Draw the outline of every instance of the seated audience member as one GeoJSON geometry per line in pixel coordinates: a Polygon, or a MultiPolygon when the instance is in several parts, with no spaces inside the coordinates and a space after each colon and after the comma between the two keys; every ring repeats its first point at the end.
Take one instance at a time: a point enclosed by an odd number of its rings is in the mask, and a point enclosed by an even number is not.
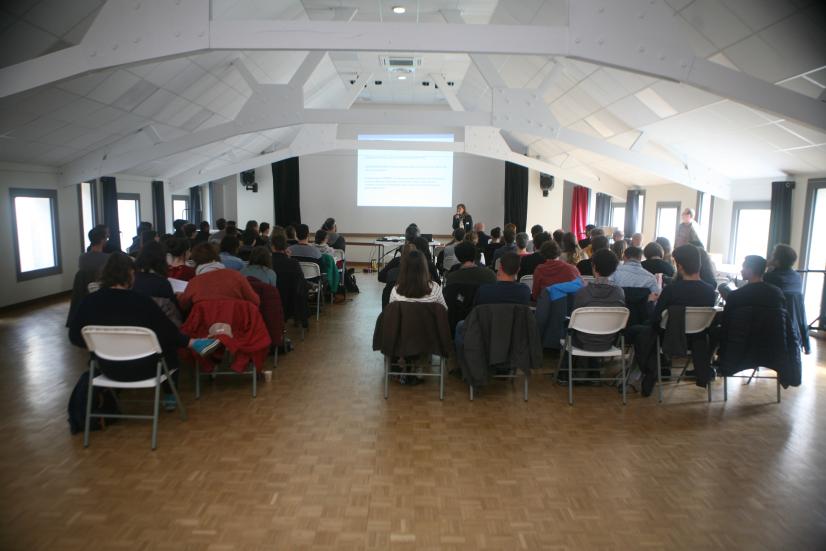
{"type": "MultiPolygon", "coordinates": [[[[643,373],[642,396],[649,396],[657,380],[655,346],[655,335],[659,330],[662,314],[671,306],[686,306],[709,307],[714,305],[716,298],[715,288],[700,280],[701,255],[699,250],[691,245],[684,245],[674,250],[673,257],[676,263],[679,276],[674,282],[664,288],[657,301],[652,319],[652,325],[647,327],[635,326],[628,329],[626,334],[628,341],[634,343],[636,351],[635,355],[643,373]]],[[[706,385],[698,379],[698,384],[706,385]]]]}
{"type": "Polygon", "coordinates": [[[609,245],[608,238],[601,234],[593,236],[590,241],[591,253],[590,257],[582,260],[577,264],[577,268],[581,275],[586,276],[593,276],[592,257],[600,250],[609,250],[609,245]]]}
{"type": "Polygon", "coordinates": [[[591,256],[594,252],[593,247],[593,239],[599,236],[605,236],[602,228],[594,228],[589,232],[590,244],[586,247],[582,248],[583,255],[587,258],[591,256]]]}
{"type": "Polygon", "coordinates": [[[176,326],[180,326],[182,322],[182,317],[171,285],[168,279],[168,266],[166,260],[166,253],[160,243],[150,242],[143,246],[135,262],[135,275],[132,290],[151,297],[176,326]]]}
{"type": "Polygon", "coordinates": [[[335,219],[331,217],[325,220],[321,228],[328,233],[328,244],[334,249],[345,251],[346,249],[346,241],[344,236],[339,233],[335,219]]]}
{"type": "Polygon", "coordinates": [[[767,263],[763,257],[755,255],[746,256],[742,265],[741,275],[747,284],[729,293],[725,307],[724,320],[730,312],[742,307],[752,306],[770,308],[786,308],[786,302],[782,291],[777,286],[763,281],[767,263]]]}
{"type": "Polygon", "coordinates": [[[316,231],[314,238],[314,245],[322,254],[326,254],[332,257],[335,257],[334,249],[328,243],[328,235],[326,231],[322,229],[316,231]]]}
{"type": "Polygon", "coordinates": [[[90,244],[88,251],[81,254],[78,260],[78,270],[90,273],[93,278],[98,276],[110,255],[109,253],[104,252],[107,242],[107,231],[105,226],[94,226],[88,233],[90,244]]]}
{"type": "MultiPolygon", "coordinates": [[[[178,302],[183,311],[188,311],[192,305],[201,301],[226,299],[245,300],[258,306],[260,302],[259,296],[252,288],[246,278],[238,271],[226,268],[219,260],[219,256],[210,244],[200,244],[192,249],[192,259],[196,265],[196,276],[189,281],[185,291],[178,296],[178,302]]],[[[225,240],[229,238],[234,236],[226,236],[225,240]]]]}
{"type": "Polygon", "coordinates": [[[241,238],[241,242],[246,242],[255,243],[257,240],[259,235],[258,228],[258,222],[255,220],[248,220],[242,233],[241,238]]]}
{"type": "Polygon", "coordinates": [[[672,256],[672,247],[670,241],[665,237],[656,237],[655,242],[661,246],[663,250],[663,254],[662,256],[663,260],[673,266],[675,265],[672,256]]]}
{"type": "Polygon", "coordinates": [[[258,246],[269,246],[270,230],[270,224],[267,222],[261,222],[259,225],[259,235],[258,246]]]}
{"type": "Polygon", "coordinates": [[[397,282],[390,293],[389,302],[399,301],[433,303],[438,303],[447,308],[440,285],[432,280],[428,272],[426,256],[418,250],[411,250],[402,256],[399,271],[397,282]]]}
{"type": "Polygon", "coordinates": [[[237,256],[240,246],[239,239],[234,235],[228,235],[221,241],[220,248],[220,261],[226,268],[240,272],[245,265],[243,260],[237,256]]]}
{"type": "Polygon", "coordinates": [[[456,245],[464,240],[465,234],[465,230],[462,228],[458,228],[453,231],[453,239],[445,245],[443,252],[442,268],[445,272],[450,270],[459,263],[458,259],[456,258],[454,250],[456,245]]]}
{"type": "Polygon", "coordinates": [[[413,236],[401,250],[401,254],[395,257],[383,267],[378,276],[379,281],[388,285],[395,285],[398,275],[401,259],[405,252],[414,248],[424,254],[427,260],[431,280],[436,282],[440,281],[438,270],[430,255],[430,251],[429,244],[426,239],[417,235],[413,236]]]}
{"type": "Polygon", "coordinates": [[[501,228],[497,227],[493,227],[490,233],[490,238],[487,245],[484,250],[485,261],[486,265],[491,266],[493,265],[493,258],[496,250],[503,244],[501,240],[501,228]]]}
{"type": "Polygon", "coordinates": [[[152,230],[152,223],[145,221],[139,223],[137,229],[136,234],[133,238],[132,244],[128,247],[128,253],[131,255],[137,255],[142,245],[142,238],[144,232],[148,232],[152,230]]]}
{"type": "Polygon", "coordinates": [[[304,312],[299,311],[302,301],[307,300],[305,295],[307,284],[301,267],[298,260],[291,258],[288,251],[286,232],[276,226],[273,230],[270,243],[272,252],[271,258],[272,268],[276,275],[276,281],[283,303],[285,319],[292,318],[296,321],[301,321],[306,325],[306,308],[304,312]]]}
{"type": "Polygon", "coordinates": [[[508,252],[517,252],[517,247],[515,243],[515,239],[516,233],[513,227],[507,227],[513,225],[507,225],[503,233],[503,238],[504,242],[502,246],[498,247],[494,254],[491,265],[495,269],[496,260],[508,252]]]}
{"type": "Polygon", "coordinates": [[[321,259],[322,252],[313,245],[309,245],[309,227],[305,224],[301,224],[295,229],[295,234],[298,241],[296,244],[289,246],[288,250],[293,257],[298,257],[305,259],[317,261],[321,259]]]}
{"type": "Polygon", "coordinates": [[[701,280],[714,287],[717,285],[716,276],[717,271],[715,266],[709,255],[705,250],[701,242],[697,241],[690,243],[690,244],[698,249],[701,257],[701,265],[700,276],[701,280]]]}
{"type": "Polygon", "coordinates": [[[477,266],[475,262],[476,250],[471,242],[466,241],[456,245],[454,251],[456,257],[460,264],[458,268],[447,275],[446,282],[448,285],[455,284],[473,284],[492,283],[496,281],[496,276],[492,271],[486,268],[477,266]]]}
{"type": "Polygon", "coordinates": [[[543,231],[535,235],[533,240],[536,250],[531,254],[521,257],[520,262],[520,268],[518,276],[520,278],[527,275],[532,275],[536,267],[541,264],[544,263],[545,259],[541,252],[541,248],[544,243],[551,240],[551,236],[547,232],[543,231]]]}
{"type": "Polygon", "coordinates": [[[216,225],[217,231],[209,236],[208,242],[219,244],[223,238],[226,234],[225,227],[226,229],[226,221],[223,217],[216,220],[216,225]]]}
{"type": "Polygon", "coordinates": [[[619,239],[621,240],[616,240],[611,244],[610,249],[615,255],[619,259],[623,259],[625,255],[625,251],[627,247],[627,242],[623,239],[619,239]]]}
{"type": "Polygon", "coordinates": [[[531,297],[531,290],[525,285],[515,280],[520,268],[521,258],[516,253],[510,252],[502,256],[499,268],[496,273],[495,283],[485,283],[479,286],[475,299],[475,305],[501,303],[508,303],[529,305],[531,297]]]}
{"type": "Polygon", "coordinates": [[[561,247],[560,260],[576,266],[583,258],[582,253],[578,245],[575,235],[571,232],[565,232],[562,237],[562,243],[561,247]]]}
{"type": "Polygon", "coordinates": [[[647,270],[641,265],[642,251],[639,247],[627,247],[624,253],[624,260],[623,264],[616,268],[611,278],[612,283],[620,287],[624,287],[647,288],[652,294],[656,295],[660,293],[661,289],[657,281],[656,277],[647,270]]]}
{"type": "Polygon", "coordinates": [[[537,300],[542,290],[547,287],[554,284],[567,282],[577,279],[580,275],[575,266],[570,265],[566,262],[559,260],[560,250],[555,241],[551,240],[543,244],[540,250],[541,254],[545,258],[545,262],[536,267],[533,274],[532,299],[537,300]]]}
{"type": "Polygon", "coordinates": [[[797,254],[793,248],[785,244],[777,244],[774,249],[769,263],[770,269],[764,276],[764,281],[776,286],[787,296],[787,309],[792,317],[792,321],[797,324],[802,340],[803,347],[807,354],[810,352],[810,347],[805,306],[803,298],[803,286],[801,277],[793,268],[797,258],[797,254]]]}
{"type": "Polygon", "coordinates": [[[561,229],[556,229],[552,234],[552,237],[553,241],[560,247],[560,251],[563,245],[563,239],[565,232],[561,229]]]}
{"type": "Polygon", "coordinates": [[[477,222],[474,226],[474,231],[477,236],[477,249],[483,252],[487,246],[490,239],[489,235],[485,233],[485,223],[477,222]]]}
{"type": "Polygon", "coordinates": [[[530,254],[527,250],[527,246],[529,242],[529,237],[527,233],[523,232],[520,232],[515,235],[516,253],[521,257],[526,256],[530,254]]]}
{"type": "Polygon", "coordinates": [[[591,233],[596,227],[591,224],[587,224],[585,228],[585,238],[584,238],[578,242],[580,249],[584,250],[591,244],[591,240],[592,236],[591,233]]]}
{"type": "Polygon", "coordinates": [[[202,221],[199,226],[199,230],[195,236],[192,242],[192,246],[199,244],[199,243],[208,242],[210,237],[210,225],[208,221],[202,221]]]}
{"type": "Polygon", "coordinates": [[[620,230],[618,229],[614,231],[612,235],[612,239],[613,243],[616,243],[620,241],[624,241],[624,233],[620,230]]]}
{"type": "MultiPolygon", "coordinates": [[[[102,271],[100,289],[84,298],[70,324],[69,339],[75,345],[85,349],[86,345],[82,335],[82,328],[91,325],[116,326],[136,326],[150,329],[155,333],[170,371],[178,366],[177,350],[181,347],[188,347],[205,356],[220,345],[216,339],[191,339],[179,331],[153,300],[144,294],[132,290],[135,274],[134,261],[124,253],[112,253],[102,271]]],[[[109,362],[99,358],[98,363],[103,374],[116,381],[136,381],[155,377],[157,360],[152,356],[137,360],[121,362],[109,362]]],[[[170,389],[163,399],[166,408],[174,408],[176,403],[170,389]]]]}
{"type": "Polygon", "coordinates": [[[670,279],[674,276],[675,270],[671,263],[664,260],[664,252],[662,246],[656,242],[652,242],[647,244],[643,252],[646,259],[641,262],[642,267],[654,275],[661,273],[665,277],[670,279]]]}
{"type": "Polygon", "coordinates": [[[478,242],[478,236],[475,231],[470,230],[472,231],[467,231],[463,240],[465,242],[469,242],[475,247],[477,246],[478,242]]]}
{"type": "Polygon", "coordinates": [[[642,248],[642,245],[643,237],[641,233],[634,233],[631,238],[630,246],[640,248],[642,248]]]}
{"type": "Polygon", "coordinates": [[[167,277],[184,281],[188,281],[195,276],[195,268],[186,263],[189,259],[190,247],[188,240],[174,237],[167,241],[167,252],[170,258],[167,273],[167,277]]]}
{"type": "Polygon", "coordinates": [[[287,241],[288,247],[297,244],[298,242],[296,235],[296,228],[292,225],[287,225],[285,228],[285,233],[287,241]]]}
{"type": "Polygon", "coordinates": [[[530,228],[531,238],[526,247],[527,252],[531,253],[538,252],[538,246],[534,242],[536,236],[544,231],[543,227],[539,224],[535,224],[530,228]]]}
{"type": "Polygon", "coordinates": [[[241,274],[248,277],[253,277],[263,282],[277,287],[277,276],[275,272],[272,268],[272,254],[268,247],[260,246],[255,248],[251,251],[249,264],[241,270],[241,274]]]}
{"type": "Polygon", "coordinates": [[[185,237],[183,232],[183,228],[187,223],[187,221],[182,219],[174,219],[173,222],[173,233],[174,237],[180,238],[185,237]]]}

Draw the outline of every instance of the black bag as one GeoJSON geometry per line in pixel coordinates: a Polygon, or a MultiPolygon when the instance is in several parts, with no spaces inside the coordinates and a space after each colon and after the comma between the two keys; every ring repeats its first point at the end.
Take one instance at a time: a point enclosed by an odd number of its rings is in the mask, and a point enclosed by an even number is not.
{"type": "MultiPolygon", "coordinates": [[[[87,370],[82,373],[71,394],[68,406],[68,418],[71,434],[76,434],[84,431],[89,383],[89,371],[87,370]]],[[[119,414],[120,412],[111,389],[106,389],[95,387],[93,393],[92,413],[119,414]]],[[[90,431],[97,431],[105,428],[105,419],[99,418],[92,418],[90,425],[90,431]]],[[[110,422],[115,420],[110,418],[110,422]]]]}
{"type": "Polygon", "coordinates": [[[345,272],[343,280],[345,288],[347,292],[358,293],[360,292],[358,287],[356,281],[354,274],[354,269],[350,268],[345,272]]]}

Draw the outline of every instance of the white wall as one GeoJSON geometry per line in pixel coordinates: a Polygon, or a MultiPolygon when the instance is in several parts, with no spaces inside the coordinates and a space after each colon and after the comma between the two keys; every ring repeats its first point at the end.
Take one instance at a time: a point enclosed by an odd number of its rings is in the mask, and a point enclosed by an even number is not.
{"type": "Polygon", "coordinates": [[[563,226],[562,218],[564,181],[555,179],[555,184],[547,197],[543,197],[540,187],[540,173],[535,170],[529,170],[528,199],[527,232],[534,225],[538,224],[550,233],[563,226]]]}
{"type": "Polygon", "coordinates": [[[0,270],[0,307],[70,290],[77,267],[77,260],[82,248],[79,221],[79,206],[77,196],[77,186],[61,187],[58,182],[58,175],[55,168],[11,163],[0,163],[0,213],[2,213],[3,225],[0,231],[0,257],[5,259],[0,270]],[[57,190],[58,194],[57,200],[60,250],[63,273],[18,283],[16,276],[12,224],[12,209],[9,188],[27,188],[57,190]]]}
{"type": "MultiPolygon", "coordinates": [[[[424,233],[447,234],[452,231],[451,222],[455,207],[443,208],[356,207],[357,191],[357,151],[332,151],[324,153],[304,156],[299,159],[301,190],[301,220],[313,229],[317,229],[326,218],[332,216],[336,219],[339,230],[345,235],[349,233],[359,233],[385,235],[401,235],[409,222],[416,222],[424,233]]],[[[465,203],[475,222],[483,222],[489,227],[503,224],[504,204],[504,162],[460,153],[454,156],[454,174],[453,203],[465,203]]]]}
{"type": "Polygon", "coordinates": [[[223,218],[227,220],[237,220],[238,216],[237,205],[237,197],[239,185],[239,175],[233,175],[213,181],[213,191],[215,195],[213,199],[214,212],[212,213],[213,217],[210,222],[214,225],[214,221],[219,218],[223,218]]]}
{"type": "MultiPolygon", "coordinates": [[[[697,209],[697,191],[698,190],[677,184],[667,184],[665,185],[658,185],[645,188],[645,195],[642,232],[644,237],[643,244],[653,241],[656,237],[656,211],[658,202],[680,202],[680,211],[685,208],[689,208],[697,209]]],[[[701,239],[705,241],[704,236],[700,235],[701,239]]]]}
{"type": "Polygon", "coordinates": [[[237,216],[237,222],[240,229],[244,228],[247,220],[266,221],[272,225],[274,221],[274,191],[271,164],[255,169],[255,180],[258,184],[258,192],[254,193],[243,188],[236,178],[237,216]]]}

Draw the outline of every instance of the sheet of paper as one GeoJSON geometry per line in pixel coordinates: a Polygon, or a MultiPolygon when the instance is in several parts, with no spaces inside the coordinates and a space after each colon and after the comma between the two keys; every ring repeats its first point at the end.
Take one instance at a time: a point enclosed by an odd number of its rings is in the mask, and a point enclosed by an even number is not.
{"type": "Polygon", "coordinates": [[[173,278],[167,278],[171,285],[174,293],[182,293],[185,291],[188,282],[181,280],[173,278]]]}

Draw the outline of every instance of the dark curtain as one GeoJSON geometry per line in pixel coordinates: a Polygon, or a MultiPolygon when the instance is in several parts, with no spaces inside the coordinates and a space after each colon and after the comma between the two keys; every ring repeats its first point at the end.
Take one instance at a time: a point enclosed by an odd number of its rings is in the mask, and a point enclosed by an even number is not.
{"type": "Polygon", "coordinates": [[[122,250],[119,225],[117,196],[116,179],[112,177],[105,176],[100,178],[103,207],[103,223],[109,228],[109,242],[106,249],[112,251],[118,250],[122,250]]]}
{"type": "Polygon", "coordinates": [[[625,212],[625,222],[624,233],[626,236],[630,236],[636,231],[637,223],[641,214],[639,211],[639,198],[642,192],[641,190],[629,190],[627,193],[625,212]]]}
{"type": "Polygon", "coordinates": [[[283,227],[289,225],[296,225],[301,223],[300,206],[299,165],[299,157],[294,157],[271,164],[274,184],[274,200],[275,224],[283,227]]]}
{"type": "Polygon", "coordinates": [[[791,240],[792,194],[795,184],[793,181],[780,181],[772,183],[771,208],[767,257],[769,258],[773,249],[776,244],[789,244],[791,240]]]}
{"type": "Polygon", "coordinates": [[[610,225],[611,217],[611,210],[612,200],[610,195],[602,193],[596,193],[595,208],[594,225],[598,227],[602,227],[610,225]]]}
{"type": "Polygon", "coordinates": [[[166,233],[165,218],[165,212],[164,189],[163,182],[155,180],[156,181],[152,181],[152,198],[154,222],[154,227],[158,234],[162,235],[166,233]]]}
{"type": "Polygon", "coordinates": [[[505,202],[504,219],[505,223],[514,223],[517,227],[517,231],[525,231],[527,220],[528,192],[528,168],[509,162],[505,162],[505,202]]]}
{"type": "Polygon", "coordinates": [[[589,201],[590,197],[590,189],[577,185],[573,190],[571,220],[571,230],[577,241],[586,238],[585,226],[587,225],[589,201]]]}
{"type": "Polygon", "coordinates": [[[201,186],[195,186],[190,189],[190,222],[196,225],[200,224],[202,220],[201,186]]]}

